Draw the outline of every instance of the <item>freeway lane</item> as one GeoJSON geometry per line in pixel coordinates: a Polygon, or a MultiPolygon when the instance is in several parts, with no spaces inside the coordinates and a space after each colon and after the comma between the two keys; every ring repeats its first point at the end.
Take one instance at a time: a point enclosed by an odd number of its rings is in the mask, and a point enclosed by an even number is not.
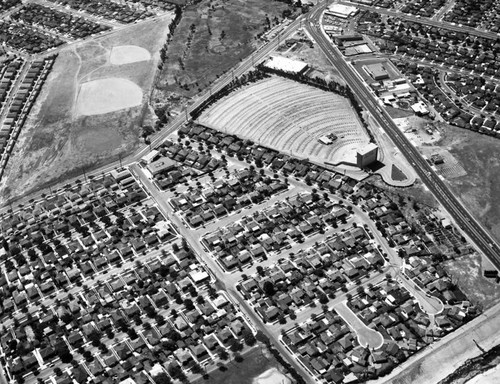
{"type": "Polygon", "coordinates": [[[394,123],[384,110],[380,108],[377,101],[366,88],[354,71],[346,62],[337,48],[332,45],[321,29],[320,24],[322,10],[319,8],[310,13],[305,24],[308,31],[316,41],[320,48],[330,61],[340,72],[360,101],[385,131],[414,168],[423,182],[455,220],[457,224],[470,238],[481,252],[494,264],[496,268],[500,269],[500,248],[488,233],[477,222],[452,193],[448,187],[432,169],[416,149],[394,123]]]}

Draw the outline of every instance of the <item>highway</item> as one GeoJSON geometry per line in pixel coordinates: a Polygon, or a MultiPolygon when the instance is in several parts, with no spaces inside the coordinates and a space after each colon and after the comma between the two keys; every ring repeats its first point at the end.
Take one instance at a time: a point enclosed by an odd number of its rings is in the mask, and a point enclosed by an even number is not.
{"type": "Polygon", "coordinates": [[[307,15],[306,28],[331,63],[336,67],[359,100],[388,135],[414,168],[422,181],[454,219],[456,223],[466,234],[483,254],[493,263],[496,268],[500,269],[500,248],[490,235],[474,218],[454,195],[443,181],[433,170],[415,147],[411,144],[402,131],[396,126],[387,113],[379,106],[378,102],[364,85],[353,69],[344,59],[339,50],[331,44],[330,40],[322,30],[320,25],[323,6],[312,11],[307,15]]]}

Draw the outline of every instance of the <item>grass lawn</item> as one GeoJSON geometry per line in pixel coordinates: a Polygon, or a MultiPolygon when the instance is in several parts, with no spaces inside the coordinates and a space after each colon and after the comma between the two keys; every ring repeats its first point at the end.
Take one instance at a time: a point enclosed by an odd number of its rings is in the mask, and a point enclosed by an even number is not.
{"type": "Polygon", "coordinates": [[[391,117],[392,118],[403,118],[407,117],[414,116],[414,113],[411,111],[395,108],[388,106],[386,106],[384,107],[391,117]]]}
{"type": "Polygon", "coordinates": [[[193,383],[196,384],[251,384],[254,378],[270,368],[275,367],[279,365],[267,351],[261,352],[261,347],[256,347],[243,355],[244,361],[240,363],[234,361],[231,363],[226,363],[227,370],[223,372],[217,369],[209,373],[209,379],[205,381],[202,377],[193,383]]]}
{"type": "Polygon", "coordinates": [[[391,176],[392,180],[398,181],[402,181],[407,179],[407,177],[397,166],[393,164],[392,167],[391,172],[391,176]]]}

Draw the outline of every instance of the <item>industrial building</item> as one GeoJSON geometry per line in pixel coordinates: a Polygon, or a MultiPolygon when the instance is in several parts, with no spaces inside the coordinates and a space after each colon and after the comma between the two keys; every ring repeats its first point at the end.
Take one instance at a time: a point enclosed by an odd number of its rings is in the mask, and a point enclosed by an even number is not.
{"type": "Polygon", "coordinates": [[[377,145],[373,143],[369,143],[363,147],[358,150],[356,155],[357,165],[360,168],[364,168],[377,161],[378,155],[378,149],[379,149],[377,145]]]}
{"type": "Polygon", "coordinates": [[[328,8],[326,12],[325,13],[329,15],[344,19],[355,16],[359,11],[357,7],[353,6],[349,6],[336,3],[335,3],[328,7],[328,8]]]}
{"type": "Polygon", "coordinates": [[[271,56],[264,64],[265,67],[290,73],[298,74],[302,74],[306,72],[308,68],[308,64],[304,62],[297,60],[293,60],[285,57],[279,56],[271,56]]]}
{"type": "Polygon", "coordinates": [[[382,63],[374,63],[376,64],[372,64],[363,66],[363,68],[374,80],[378,81],[386,79],[390,78],[389,77],[389,75],[387,71],[382,63]]]}

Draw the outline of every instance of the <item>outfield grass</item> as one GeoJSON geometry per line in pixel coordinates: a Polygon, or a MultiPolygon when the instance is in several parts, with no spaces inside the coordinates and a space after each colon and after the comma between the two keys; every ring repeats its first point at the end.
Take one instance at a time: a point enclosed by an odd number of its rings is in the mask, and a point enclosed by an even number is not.
{"type": "Polygon", "coordinates": [[[261,347],[256,347],[243,355],[244,361],[240,363],[234,361],[231,363],[226,363],[227,371],[223,372],[217,369],[211,372],[210,372],[208,381],[201,378],[192,383],[195,384],[251,384],[254,378],[272,367],[276,367],[279,365],[273,357],[265,350],[261,351],[261,347]]]}

